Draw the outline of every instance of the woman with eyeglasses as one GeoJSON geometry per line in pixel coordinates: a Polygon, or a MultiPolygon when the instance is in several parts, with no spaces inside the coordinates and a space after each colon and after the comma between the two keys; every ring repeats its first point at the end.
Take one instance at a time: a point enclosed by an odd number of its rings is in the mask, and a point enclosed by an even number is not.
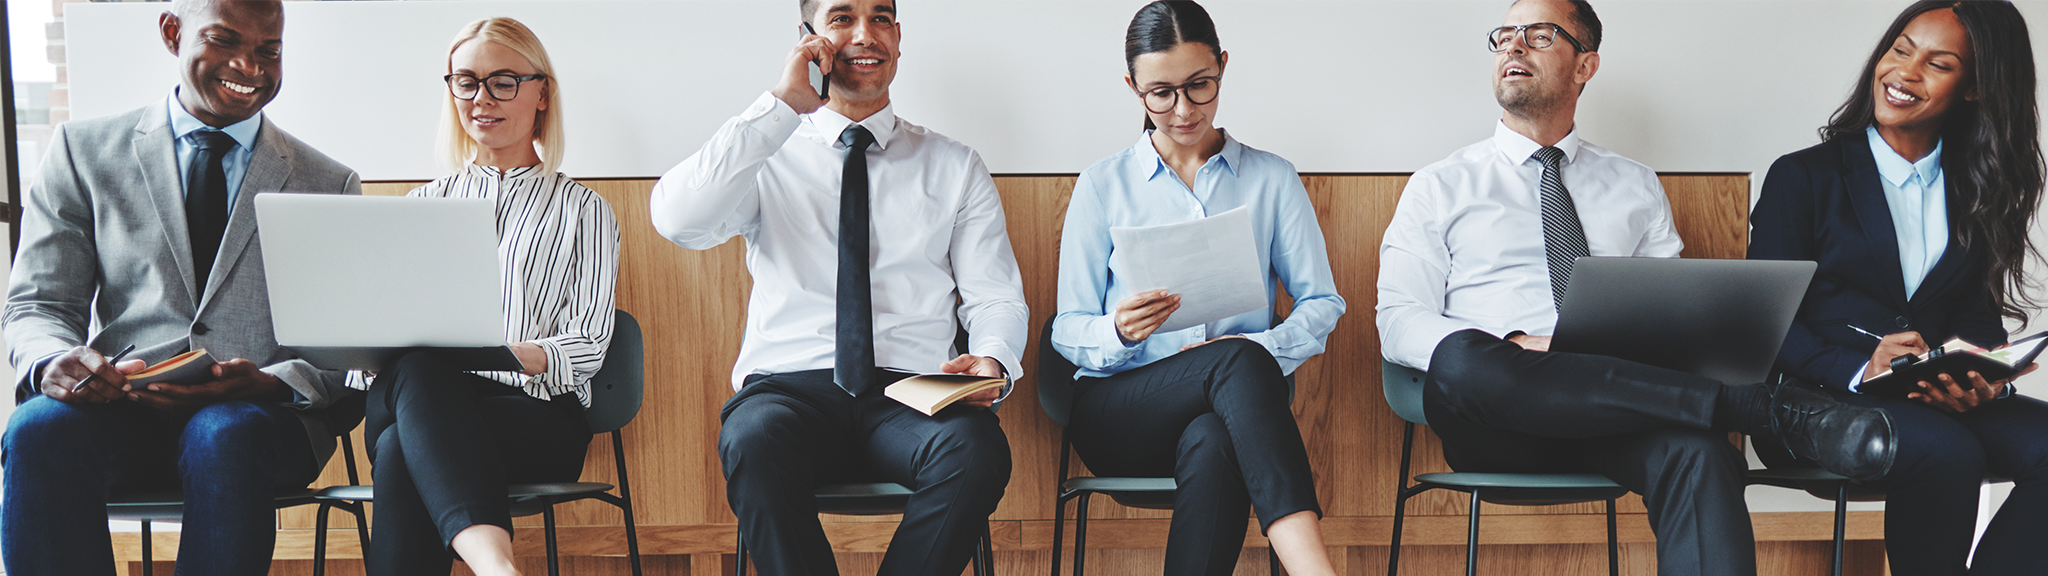
{"type": "Polygon", "coordinates": [[[404,356],[371,377],[355,374],[350,384],[368,390],[364,435],[373,466],[376,511],[373,537],[364,555],[369,575],[447,574],[455,553],[479,576],[514,574],[508,484],[575,481],[580,474],[591,432],[582,415],[590,400],[590,380],[603,364],[613,325],[619,230],[611,206],[594,192],[557,172],[564,146],[561,88],[540,40],[524,24],[508,18],[490,18],[466,25],[450,44],[441,149],[458,171],[409,192],[412,197],[489,199],[496,206],[506,337],[524,369],[516,372],[463,372],[424,352],[404,356]]]}
{"type": "Polygon", "coordinates": [[[1336,291],[1322,233],[1300,178],[1288,161],[1242,144],[1214,125],[1227,58],[1208,13],[1193,1],[1156,1],[1142,8],[1129,25],[1126,38],[1127,83],[1146,113],[1145,130],[1134,145],[1091,166],[1079,176],[1067,211],[1060,254],[1058,313],[1053,323],[1053,347],[1078,368],[1068,433],[1078,454],[1094,473],[1107,476],[1174,477],[1177,483],[1164,574],[1228,575],[1235,566],[1245,536],[1247,507],[1253,511],[1287,572],[1298,575],[1333,575],[1320,530],[1321,513],[1304,444],[1290,409],[1289,373],[1322,350],[1346,305],[1336,291]],[[1254,235],[1234,241],[1253,242],[1261,268],[1268,307],[1173,332],[1156,331],[1179,309],[1180,295],[1128,284],[1109,229],[1186,222],[1241,208],[1249,210],[1254,235]],[[1292,313],[1276,326],[1270,303],[1281,285],[1295,298],[1292,313]]]}
{"type": "MultiPolygon", "coordinates": [[[[1922,1],[1909,6],[1880,38],[1848,100],[1821,131],[1822,144],[1781,157],[1771,168],[1752,216],[1750,258],[1817,261],[1818,269],[1775,367],[1802,384],[1824,387],[1843,402],[1886,409],[1896,424],[1897,460],[1884,480],[1886,489],[1886,548],[1893,572],[1901,574],[1964,574],[2002,574],[2048,574],[2048,442],[2048,403],[2012,393],[2011,379],[1991,381],[1972,371],[1965,380],[1943,376],[1903,398],[1860,393],[1860,382],[1887,370],[1893,357],[1924,353],[1957,338],[1984,348],[2006,344],[2005,319],[2023,320],[2036,305],[2023,290],[2022,265],[2035,250],[2029,235],[2045,181],[2036,100],[2036,73],[2027,27],[2019,11],[2004,1],[1922,1]],[[2017,486],[1971,552],[1981,482],[1988,477],[2013,478],[2017,486]]],[[[1773,466],[1798,465],[1788,456],[1760,449],[1759,456],[1773,466]]]]}

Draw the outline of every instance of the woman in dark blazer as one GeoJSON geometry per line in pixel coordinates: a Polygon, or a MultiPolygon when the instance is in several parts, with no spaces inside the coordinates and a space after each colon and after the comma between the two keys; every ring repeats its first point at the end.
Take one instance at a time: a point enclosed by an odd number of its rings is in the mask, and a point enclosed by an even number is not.
{"type": "MultiPolygon", "coordinates": [[[[2022,290],[2021,265],[2033,248],[2027,236],[2043,187],[2034,68],[2026,26],[2017,9],[2005,2],[1922,2],[1914,4],[1896,19],[1869,60],[1852,95],[1821,132],[1824,143],[1780,158],[1771,168],[1752,216],[1751,259],[1816,260],[1818,270],[1775,366],[1798,383],[1824,387],[1845,402],[1886,409],[1898,428],[1898,457],[1887,478],[1886,537],[1892,569],[1899,574],[1962,574],[2013,574],[2048,574],[2048,405],[2011,392],[2010,380],[1987,381],[1974,372],[1967,381],[1924,382],[1906,398],[1857,394],[1857,383],[1888,368],[1890,359],[1909,352],[1918,354],[1957,338],[1988,348],[2007,343],[2004,319],[2024,320],[2034,302],[2022,290]],[[1989,528],[1971,563],[1979,484],[1986,475],[2014,478],[2018,485],[1989,528]]],[[[1773,453],[1765,441],[1759,454],[1772,465],[1797,465],[1773,453]]]]}

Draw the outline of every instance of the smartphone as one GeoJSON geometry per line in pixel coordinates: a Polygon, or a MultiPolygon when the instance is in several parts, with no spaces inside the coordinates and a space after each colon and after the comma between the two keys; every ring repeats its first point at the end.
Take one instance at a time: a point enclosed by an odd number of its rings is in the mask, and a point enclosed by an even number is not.
{"type": "MultiPolygon", "coordinates": [[[[809,80],[820,99],[829,99],[829,75],[822,74],[817,61],[813,60],[809,65],[809,80]]],[[[807,22],[800,24],[800,40],[805,37],[816,34],[814,28],[807,22]]]]}

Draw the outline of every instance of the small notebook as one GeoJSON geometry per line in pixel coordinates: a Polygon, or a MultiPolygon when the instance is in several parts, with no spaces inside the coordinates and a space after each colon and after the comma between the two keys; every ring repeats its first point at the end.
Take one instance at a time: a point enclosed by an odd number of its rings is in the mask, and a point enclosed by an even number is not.
{"type": "Polygon", "coordinates": [[[157,364],[147,367],[143,371],[128,375],[127,380],[131,386],[138,389],[154,383],[181,385],[204,383],[213,380],[212,367],[218,363],[204,348],[180,354],[157,364]]]}
{"type": "Polygon", "coordinates": [[[1967,372],[1976,371],[1988,381],[1996,381],[2012,377],[2034,361],[2048,343],[2048,331],[2014,341],[2006,346],[1990,350],[1982,349],[1957,338],[1932,351],[1916,362],[1906,363],[1897,370],[1888,370],[1862,382],[1857,388],[1859,392],[1902,398],[1919,390],[1918,382],[1939,383],[1938,376],[1947,373],[1961,385],[1968,386],[1967,372]]]}
{"type": "Polygon", "coordinates": [[[966,396],[986,390],[1000,388],[1006,383],[1005,379],[962,374],[924,374],[901,380],[885,388],[885,395],[927,415],[932,415],[966,396]]]}

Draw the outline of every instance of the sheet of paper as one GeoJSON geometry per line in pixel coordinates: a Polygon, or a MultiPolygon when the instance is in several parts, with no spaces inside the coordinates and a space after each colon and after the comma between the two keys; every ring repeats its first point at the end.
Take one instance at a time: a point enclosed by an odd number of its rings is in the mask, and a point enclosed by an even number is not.
{"type": "Polygon", "coordinates": [[[1181,296],[1180,306],[1155,333],[1167,333],[1257,310],[1268,304],[1248,211],[1242,207],[1190,222],[1148,227],[1111,227],[1112,265],[1126,276],[1121,281],[1135,293],[1162,288],[1181,296]]]}

